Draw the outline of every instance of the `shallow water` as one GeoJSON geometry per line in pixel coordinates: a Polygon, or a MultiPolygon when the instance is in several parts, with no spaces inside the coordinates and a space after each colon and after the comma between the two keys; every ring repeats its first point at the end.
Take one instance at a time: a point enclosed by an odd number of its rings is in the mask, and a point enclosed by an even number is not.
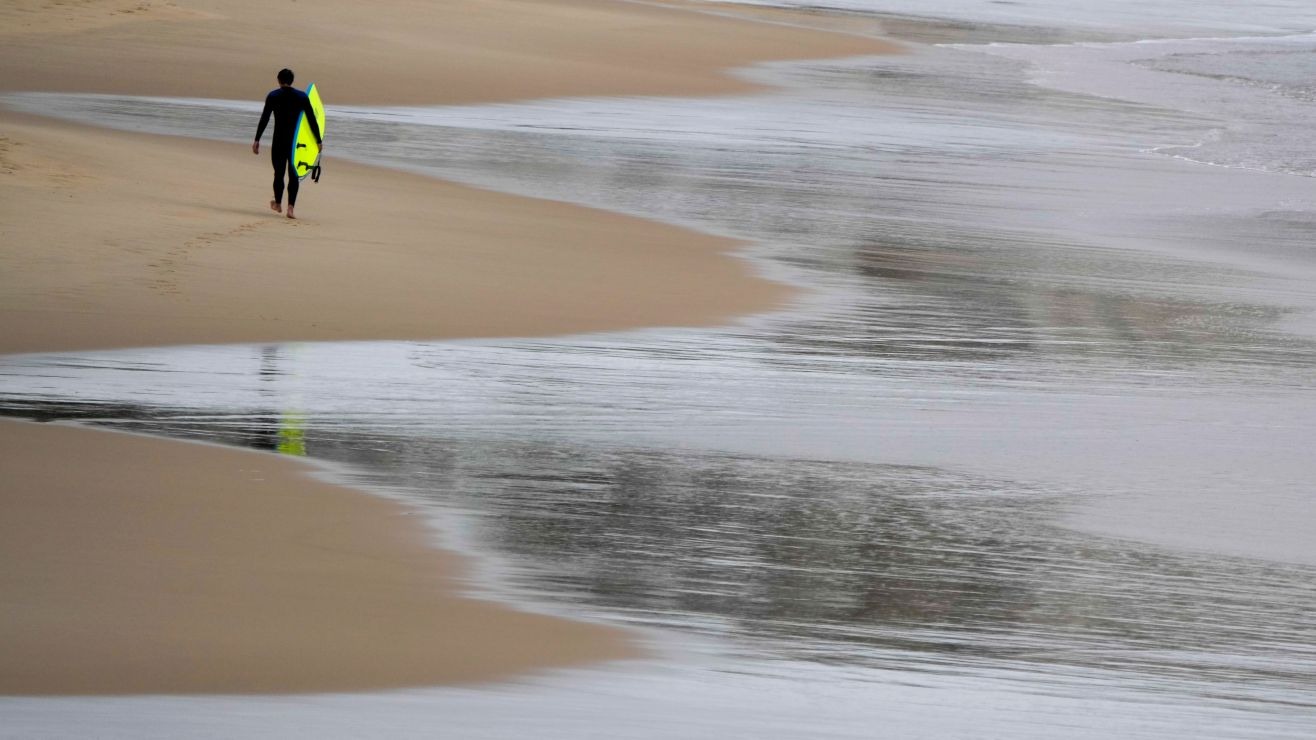
{"type": "MultiPolygon", "coordinates": [[[[1286,106],[1196,104],[1267,93],[1294,99],[1271,65],[1219,74],[1231,54],[1276,48],[1212,41],[1155,49],[1145,44],[924,48],[912,56],[766,66],[747,73],[788,87],[778,94],[721,100],[568,100],[492,106],[373,110],[331,107],[331,152],[508,191],[632,212],[753,240],[756,268],[811,290],[792,310],[718,330],[661,330],[548,340],[187,348],[0,359],[0,404],[9,415],[67,419],[271,449],[349,465],[353,481],[424,505],[445,538],[482,555],[494,596],[644,629],[668,660],[479,689],[296,699],[0,700],[13,733],[114,726],[124,733],[349,735],[361,727],[419,736],[440,722],[466,736],[582,736],[865,737],[881,726],[903,736],[1044,737],[1305,737],[1316,731],[1315,588],[1311,442],[1315,437],[1313,179],[1297,175],[1311,135],[1293,129],[1287,146],[1252,148],[1265,167],[1212,167],[1167,147],[1202,149],[1258,122],[1280,130],[1295,120],[1286,106]]],[[[10,96],[9,105],[144,130],[187,130],[244,142],[255,119],[250,105],[87,96],[10,96]]]]}

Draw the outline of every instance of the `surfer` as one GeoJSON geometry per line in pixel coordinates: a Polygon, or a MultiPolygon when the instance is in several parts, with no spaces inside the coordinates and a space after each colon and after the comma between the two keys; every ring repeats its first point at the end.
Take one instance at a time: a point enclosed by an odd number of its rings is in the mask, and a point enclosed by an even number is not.
{"type": "Polygon", "coordinates": [[[274,172],[274,199],[270,201],[270,209],[282,213],[282,200],[285,188],[284,173],[288,175],[287,187],[288,199],[287,218],[295,218],[294,209],[299,187],[299,179],[293,165],[291,154],[299,115],[304,112],[318,145],[323,147],[320,130],[308,96],[303,92],[292,87],[295,73],[286,68],[277,73],[279,88],[270,92],[267,96],[252,148],[253,154],[259,154],[260,141],[272,114],[275,122],[272,141],[271,156],[274,172]]]}

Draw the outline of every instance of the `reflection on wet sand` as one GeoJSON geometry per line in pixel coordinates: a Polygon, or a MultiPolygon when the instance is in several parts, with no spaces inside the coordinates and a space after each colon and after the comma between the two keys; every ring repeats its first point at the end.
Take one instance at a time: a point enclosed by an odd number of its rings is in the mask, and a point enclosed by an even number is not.
{"type": "MultiPolygon", "coordinates": [[[[1065,532],[1051,523],[1065,493],[926,468],[560,443],[355,434],[347,429],[310,425],[306,438],[319,458],[352,465],[364,484],[412,494],[470,522],[481,545],[513,557],[518,566],[504,575],[510,594],[569,604],[578,611],[730,640],[730,650],[745,657],[935,671],[978,665],[1012,665],[1042,674],[1094,668],[1126,673],[1172,693],[1199,693],[1236,699],[1300,701],[1316,682],[1312,649],[1316,628],[1304,615],[1316,608],[1316,591],[1305,568],[1170,552],[1065,532]]],[[[16,415],[110,423],[116,427],[261,447],[285,433],[286,417],[273,413],[230,416],[129,405],[105,406],[51,402],[12,408],[16,415]]]]}
{"type": "MultiPolygon", "coordinates": [[[[294,407],[289,407],[271,415],[266,423],[252,426],[259,434],[250,446],[293,456],[306,456],[305,426],[306,419],[302,411],[294,407]]],[[[279,369],[279,346],[267,346],[262,348],[259,376],[262,380],[273,383],[283,376],[283,372],[279,369]]],[[[274,390],[266,390],[261,394],[269,397],[276,403],[282,400],[281,395],[274,390]]]]}
{"type": "MultiPolygon", "coordinates": [[[[518,586],[541,598],[569,599],[579,606],[679,629],[708,630],[736,641],[749,654],[933,670],[964,662],[1022,662],[1042,671],[1079,667],[1113,668],[1163,677],[1166,690],[1190,690],[1251,697],[1313,686],[1316,664],[1273,648],[1316,644],[1316,628],[1300,615],[1316,606],[1316,593],[1305,569],[1176,554],[1066,533],[1050,524],[1059,494],[932,469],[635,449],[437,440],[395,439],[371,447],[395,451],[384,460],[372,454],[369,469],[412,472],[371,476],[374,482],[415,492],[445,490],[443,500],[474,516],[480,539],[525,565],[512,576],[518,586]]],[[[325,442],[350,463],[352,443],[325,442]]]]}

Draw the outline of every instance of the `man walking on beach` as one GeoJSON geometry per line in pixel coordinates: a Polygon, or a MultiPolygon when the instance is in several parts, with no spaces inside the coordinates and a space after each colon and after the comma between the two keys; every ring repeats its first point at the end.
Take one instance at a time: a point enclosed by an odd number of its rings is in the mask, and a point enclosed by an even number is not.
{"type": "Polygon", "coordinates": [[[271,156],[274,172],[274,199],[270,201],[270,209],[282,213],[282,201],[284,190],[284,173],[287,172],[288,206],[286,216],[291,219],[295,218],[294,209],[299,187],[299,181],[291,154],[299,114],[304,113],[319,146],[323,147],[321,133],[308,96],[303,92],[292,87],[294,73],[285,67],[277,76],[280,87],[268,93],[252,147],[253,154],[259,154],[260,140],[273,113],[275,123],[273,133],[271,156]]]}

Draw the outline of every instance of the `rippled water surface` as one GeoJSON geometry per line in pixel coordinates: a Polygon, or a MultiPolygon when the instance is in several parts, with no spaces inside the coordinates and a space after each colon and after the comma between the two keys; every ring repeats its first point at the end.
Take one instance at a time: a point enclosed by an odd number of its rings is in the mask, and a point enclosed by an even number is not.
{"type": "MultiPolygon", "coordinates": [[[[7,415],[72,420],[269,449],[348,465],[352,481],[424,505],[447,541],[481,554],[493,595],[642,629],[666,656],[655,663],[543,677],[504,687],[302,699],[21,700],[0,702],[16,728],[119,726],[123,731],[242,732],[427,735],[438,723],[462,736],[871,737],[878,726],[909,737],[1310,737],[1316,730],[1316,557],[1310,448],[1316,428],[1314,182],[1302,173],[1311,135],[1293,128],[1303,82],[1261,52],[1304,54],[1303,40],[1221,48],[1219,40],[1149,51],[1148,45],[925,47],[908,56],[760,67],[747,74],[786,86],[774,95],[709,100],[573,100],[432,109],[330,109],[331,153],[523,194],[585,203],[750,239],[756,269],[808,289],[795,308],[716,331],[664,330],[546,340],[183,348],[0,359],[0,404],[7,415]],[[1254,156],[1247,168],[1183,154],[1208,149],[1254,156]],[[1211,101],[1269,95],[1275,106],[1210,107],[1211,101]],[[1137,82],[1122,100],[1101,89],[1115,78],[1137,82]],[[1246,132],[1293,129],[1287,147],[1246,132]]],[[[9,105],[147,131],[188,130],[245,142],[255,113],[243,104],[79,96],[10,96],[9,105]]]]}

